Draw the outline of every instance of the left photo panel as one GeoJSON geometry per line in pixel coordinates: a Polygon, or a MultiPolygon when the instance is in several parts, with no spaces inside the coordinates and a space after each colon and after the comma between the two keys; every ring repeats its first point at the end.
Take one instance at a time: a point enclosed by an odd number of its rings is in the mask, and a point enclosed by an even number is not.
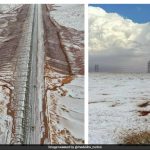
{"type": "Polygon", "coordinates": [[[66,4],[62,5],[50,4],[34,4],[29,5],[13,4],[0,4],[0,144],[84,144],[84,5],[80,4],[66,4]]]}

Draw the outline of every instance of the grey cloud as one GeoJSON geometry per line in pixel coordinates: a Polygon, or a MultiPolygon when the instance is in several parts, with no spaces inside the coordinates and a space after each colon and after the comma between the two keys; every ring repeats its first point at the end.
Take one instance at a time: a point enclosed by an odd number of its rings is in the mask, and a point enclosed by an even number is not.
{"type": "Polygon", "coordinates": [[[89,70],[93,72],[95,64],[99,64],[100,71],[109,72],[146,72],[147,70],[147,63],[150,58],[150,23],[143,24],[139,24],[135,23],[128,19],[123,18],[117,14],[113,13],[107,13],[103,10],[100,8],[89,7],[89,70]]]}

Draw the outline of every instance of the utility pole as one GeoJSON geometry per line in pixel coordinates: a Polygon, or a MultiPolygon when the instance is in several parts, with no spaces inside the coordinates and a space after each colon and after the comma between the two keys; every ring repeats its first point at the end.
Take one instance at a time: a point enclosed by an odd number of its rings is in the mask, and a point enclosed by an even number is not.
{"type": "Polygon", "coordinates": [[[148,73],[150,73],[150,61],[148,61],[148,73]]]}
{"type": "Polygon", "coordinates": [[[95,72],[99,72],[99,65],[97,64],[95,64],[95,72]]]}

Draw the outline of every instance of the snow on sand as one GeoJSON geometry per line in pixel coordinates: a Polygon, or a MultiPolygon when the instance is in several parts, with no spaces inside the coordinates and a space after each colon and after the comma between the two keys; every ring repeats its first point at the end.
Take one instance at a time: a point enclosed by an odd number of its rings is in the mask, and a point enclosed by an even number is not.
{"type": "Polygon", "coordinates": [[[89,143],[96,144],[94,143],[101,144],[118,144],[116,143],[122,144],[122,139],[125,135],[133,132],[144,131],[150,131],[150,116],[149,112],[150,108],[150,78],[149,74],[90,74],[89,79],[89,143]]]}
{"type": "Polygon", "coordinates": [[[11,116],[7,115],[7,110],[8,112],[7,106],[9,102],[11,97],[10,98],[11,92],[11,88],[12,88],[9,84],[5,82],[0,80],[0,143],[3,144],[8,144],[10,140],[11,131],[12,125],[12,120],[11,116]]]}
{"type": "MultiPolygon", "coordinates": [[[[45,87],[46,91],[45,98],[46,108],[45,115],[47,118],[47,127],[45,119],[45,131],[43,135],[47,135],[42,137],[42,142],[46,143],[57,144],[79,144],[84,143],[84,77],[83,73],[84,67],[83,62],[84,58],[84,43],[83,39],[84,35],[84,5],[53,5],[53,7],[50,6],[50,16],[51,20],[57,24],[56,26],[59,30],[60,41],[63,46],[63,49],[67,57],[66,63],[70,62],[69,63],[72,73],[67,75],[59,73],[63,68],[57,68],[51,64],[46,63],[45,76],[45,87]],[[52,12],[51,7],[53,10],[52,12]]],[[[57,57],[57,63],[59,62],[62,67],[62,61],[60,61],[57,57]]]]}
{"type": "Polygon", "coordinates": [[[70,5],[72,4],[64,4],[62,5],[55,5],[54,7],[56,10],[52,12],[51,11],[51,16],[60,24],[67,27],[73,28],[77,30],[82,31],[84,30],[84,5],[74,4],[70,5]]]}
{"type": "MultiPolygon", "coordinates": [[[[69,76],[63,75],[59,73],[53,72],[55,71],[51,68],[47,69],[46,80],[46,86],[47,86],[46,90],[47,110],[46,109],[48,120],[49,120],[48,127],[50,131],[50,140],[51,144],[68,144],[83,143],[84,141],[84,89],[84,79],[83,75],[69,76]]],[[[48,138],[47,141],[49,140],[48,138]]]]}

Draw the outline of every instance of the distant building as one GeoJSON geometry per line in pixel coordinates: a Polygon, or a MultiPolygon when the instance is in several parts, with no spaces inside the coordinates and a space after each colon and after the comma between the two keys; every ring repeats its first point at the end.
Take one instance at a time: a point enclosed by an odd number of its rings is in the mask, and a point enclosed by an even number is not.
{"type": "Polygon", "coordinates": [[[150,73],[150,60],[148,63],[148,73],[150,73]]]}
{"type": "Polygon", "coordinates": [[[97,63],[95,66],[95,72],[99,72],[99,65],[97,63]]]}

